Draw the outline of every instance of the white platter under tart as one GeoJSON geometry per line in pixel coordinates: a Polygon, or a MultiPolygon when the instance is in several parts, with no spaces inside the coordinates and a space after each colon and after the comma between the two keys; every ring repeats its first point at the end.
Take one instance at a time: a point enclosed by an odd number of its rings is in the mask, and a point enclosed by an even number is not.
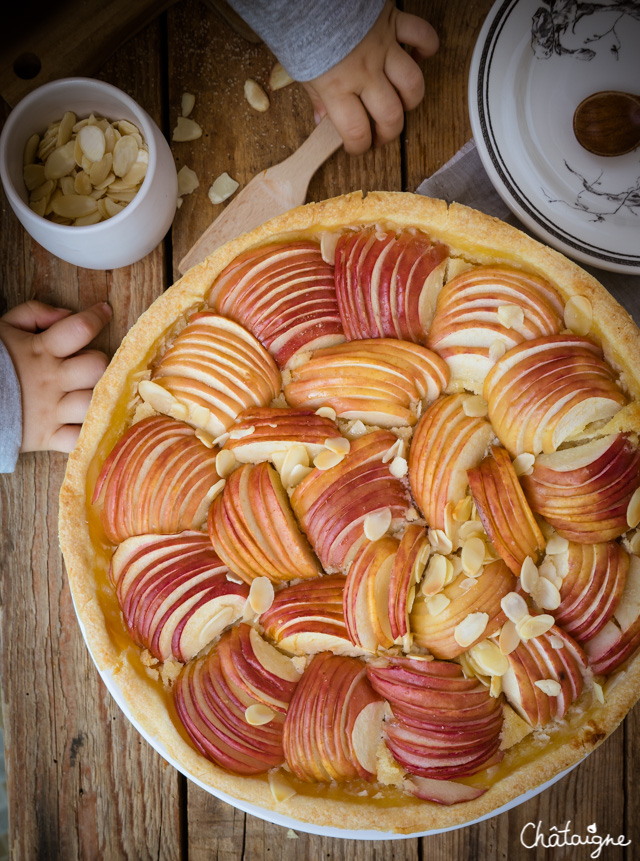
{"type": "Polygon", "coordinates": [[[617,0],[587,4],[549,0],[500,0],[493,7],[482,28],[472,58],[469,82],[469,109],[474,138],[484,166],[494,186],[515,215],[540,238],[578,261],[613,271],[640,275],[640,148],[625,155],[607,158],[594,155],[582,148],[574,136],[572,122],[575,108],[586,96],[605,89],[636,93],[640,90],[640,3],[617,0]]]}

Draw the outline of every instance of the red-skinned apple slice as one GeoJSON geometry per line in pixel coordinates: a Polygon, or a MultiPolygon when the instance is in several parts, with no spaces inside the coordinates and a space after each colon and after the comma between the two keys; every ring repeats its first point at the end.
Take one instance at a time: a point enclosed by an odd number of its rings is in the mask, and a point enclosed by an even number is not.
{"type": "Polygon", "coordinates": [[[629,555],[620,544],[613,542],[594,544],[579,544],[570,541],[566,551],[552,557],[556,569],[563,581],[560,587],[561,605],[552,614],[560,626],[583,646],[599,632],[613,616],[623,593],[629,567],[629,555]]]}
{"type": "Polygon", "coordinates": [[[320,568],[305,538],[300,532],[290,507],[289,500],[276,471],[267,462],[258,465],[246,464],[231,473],[223,491],[211,506],[208,523],[211,540],[217,553],[233,572],[249,583],[258,576],[265,576],[276,582],[297,578],[310,578],[318,576],[320,568]]]}
{"type": "Polygon", "coordinates": [[[472,801],[486,793],[486,787],[476,787],[454,781],[413,776],[405,781],[403,785],[406,790],[420,799],[434,802],[447,806],[458,803],[472,801]]]}
{"type": "Polygon", "coordinates": [[[401,641],[409,632],[409,615],[413,605],[417,583],[421,580],[430,552],[430,544],[426,528],[416,524],[409,524],[401,540],[394,559],[388,593],[388,614],[391,636],[394,642],[401,641]]]}
{"type": "Polygon", "coordinates": [[[503,754],[499,750],[502,721],[501,699],[491,697],[487,688],[477,680],[464,678],[460,665],[407,658],[391,658],[387,664],[370,663],[366,669],[373,688],[390,703],[394,718],[385,725],[386,743],[397,762],[410,773],[426,778],[447,780],[472,774],[500,760],[503,754]]]}
{"type": "Polygon", "coordinates": [[[583,687],[583,671],[586,667],[586,657],[579,645],[562,629],[555,625],[546,632],[528,640],[523,640],[507,657],[510,667],[502,677],[502,690],[510,704],[519,714],[533,726],[545,725],[551,719],[561,719],[572,702],[579,697],[583,687]],[[554,691],[544,690],[549,682],[554,691]]]}
{"type": "Polygon", "coordinates": [[[225,628],[241,617],[249,591],[246,585],[232,582],[226,576],[228,570],[215,553],[207,535],[199,532],[185,532],[171,536],[145,535],[132,537],[120,544],[112,558],[110,572],[127,629],[135,642],[146,648],[161,662],[171,657],[182,662],[188,661],[222,633],[225,628]]]}
{"type": "Polygon", "coordinates": [[[388,602],[391,575],[399,542],[395,539],[388,536],[375,541],[365,544],[356,555],[349,569],[345,583],[343,601],[344,616],[349,637],[353,644],[368,652],[376,652],[379,647],[387,648],[393,644],[389,619],[388,602]]]}
{"type": "Polygon", "coordinates": [[[313,410],[263,407],[248,409],[239,414],[236,424],[232,428],[233,434],[225,442],[223,448],[232,451],[240,463],[257,463],[272,459],[276,452],[285,452],[294,445],[304,445],[311,460],[322,450],[326,439],[339,437],[339,431],[335,422],[328,418],[318,415],[313,410]]]}
{"type": "Polygon", "coordinates": [[[179,333],[154,370],[151,381],[144,381],[139,384],[139,392],[142,398],[159,412],[180,418],[216,437],[225,432],[234,422],[239,413],[252,406],[266,406],[279,394],[281,383],[280,373],[273,359],[254,336],[237,323],[208,311],[202,311],[191,315],[187,326],[179,333]]]}
{"type": "Polygon", "coordinates": [[[416,423],[421,405],[433,401],[447,384],[449,377],[447,365],[436,354],[419,345],[390,338],[383,338],[348,342],[337,346],[317,351],[311,360],[293,369],[290,382],[283,387],[287,402],[294,406],[315,408],[331,406],[339,417],[382,427],[406,427],[416,423]]]}
{"type": "Polygon", "coordinates": [[[360,778],[369,781],[375,780],[376,751],[380,741],[384,702],[372,689],[367,679],[365,665],[356,658],[333,655],[326,652],[315,656],[307,668],[290,703],[284,728],[284,750],[288,766],[299,779],[308,782],[337,780],[344,781],[360,778]]]}
{"type": "Polygon", "coordinates": [[[464,411],[465,403],[469,403],[473,396],[465,394],[455,394],[441,397],[430,406],[421,418],[415,430],[409,454],[409,478],[413,495],[428,524],[435,528],[443,529],[445,525],[445,507],[448,502],[457,502],[465,496],[468,483],[466,471],[481,462],[494,435],[490,423],[481,417],[469,416],[464,411]]]}
{"type": "Polygon", "coordinates": [[[149,533],[169,534],[200,527],[205,519],[213,491],[219,480],[215,467],[216,450],[209,449],[198,440],[191,426],[160,416],[145,419],[133,425],[120,439],[105,461],[95,486],[92,503],[98,506],[101,522],[108,539],[115,544],[131,536],[149,533]]]}
{"type": "Polygon", "coordinates": [[[378,430],[352,441],[349,453],[337,465],[326,470],[314,468],[296,488],[291,498],[293,510],[316,552],[326,572],[332,573],[346,569],[365,539],[364,524],[366,516],[387,508],[391,513],[390,530],[399,527],[409,504],[409,496],[401,481],[390,474],[388,464],[382,464],[382,457],[398,440],[390,431],[378,430]]]}
{"type": "Polygon", "coordinates": [[[335,278],[338,303],[344,330],[348,340],[390,337],[424,344],[431,321],[437,295],[442,285],[447,248],[440,244],[432,244],[428,236],[414,231],[382,232],[374,228],[365,228],[359,231],[344,233],[338,240],[335,251],[335,278]]]}
{"type": "Polygon", "coordinates": [[[416,644],[430,650],[437,658],[448,659],[457,657],[477,642],[490,636],[498,630],[505,619],[500,602],[505,595],[515,589],[517,580],[502,560],[498,560],[486,566],[470,588],[462,585],[467,578],[464,573],[443,589],[442,594],[449,600],[449,604],[434,616],[422,594],[417,595],[410,617],[410,627],[416,644]],[[484,614],[487,623],[478,632],[478,636],[471,642],[462,645],[456,638],[456,629],[470,614],[484,614]]]}
{"type": "Polygon", "coordinates": [[[462,273],[446,283],[438,296],[435,315],[430,329],[427,344],[447,361],[454,377],[464,380],[466,387],[480,394],[485,378],[495,361],[490,354],[491,345],[497,340],[509,349],[524,341],[559,333],[563,325],[563,304],[560,296],[550,283],[528,273],[504,267],[474,267],[462,273]]]}
{"type": "Polygon", "coordinates": [[[223,636],[218,645],[210,654],[187,664],[176,680],[173,689],[174,700],[179,717],[195,746],[209,759],[237,774],[258,774],[283,763],[282,735],[284,718],[299,677],[291,661],[263,640],[248,625],[240,625],[223,636]],[[248,709],[257,705],[266,706],[271,712],[270,719],[263,723],[250,722],[248,709]]]}
{"type": "Polygon", "coordinates": [[[522,486],[533,511],[539,514],[555,527],[559,534],[571,541],[588,544],[604,542],[616,539],[628,529],[627,510],[632,495],[640,485],[640,448],[629,434],[618,434],[604,437],[561,451],[537,457],[531,474],[521,478],[522,486]]]}
{"type": "Polygon", "coordinates": [[[281,368],[287,367],[299,352],[306,352],[339,343],[344,340],[335,288],[333,267],[323,260],[319,244],[308,239],[295,242],[274,243],[249,250],[237,256],[215,280],[209,299],[210,305],[218,312],[242,324],[269,350],[281,368]]]}
{"type": "Polygon", "coordinates": [[[489,418],[499,439],[512,456],[527,452],[535,454],[555,452],[565,440],[595,422],[611,418],[627,401],[617,384],[614,372],[603,359],[601,349],[589,339],[575,335],[553,335],[525,342],[513,348],[498,360],[485,379],[483,393],[489,405],[489,418]]]}
{"type": "Polygon", "coordinates": [[[493,446],[488,456],[477,466],[467,471],[469,486],[483,525],[497,552],[515,574],[519,575],[524,560],[530,556],[536,564],[546,543],[517,478],[508,453],[503,447],[493,446]]]}
{"type": "Polygon", "coordinates": [[[271,606],[260,618],[265,634],[283,650],[294,655],[316,654],[323,651],[330,651],[336,654],[353,656],[362,654],[362,650],[353,646],[348,636],[343,609],[343,596],[346,578],[340,575],[328,575],[286,587],[277,593],[271,606]]]}
{"type": "Polygon", "coordinates": [[[585,643],[585,649],[593,672],[597,674],[608,675],[616,670],[637,653],[640,646],[640,557],[631,554],[624,590],[613,616],[600,630],[595,636],[585,643]]]}

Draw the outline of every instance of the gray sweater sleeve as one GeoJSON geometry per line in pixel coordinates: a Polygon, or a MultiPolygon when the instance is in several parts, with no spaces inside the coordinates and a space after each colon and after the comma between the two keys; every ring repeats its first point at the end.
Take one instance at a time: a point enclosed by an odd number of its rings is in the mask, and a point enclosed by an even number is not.
{"type": "Polygon", "coordinates": [[[15,469],[22,438],[22,419],[21,390],[14,366],[4,344],[0,340],[0,473],[10,473],[15,469]]]}
{"type": "Polygon", "coordinates": [[[327,71],[343,59],[362,39],[369,31],[381,13],[385,0],[229,0],[229,3],[266,43],[293,78],[299,81],[308,81],[327,71]]]}

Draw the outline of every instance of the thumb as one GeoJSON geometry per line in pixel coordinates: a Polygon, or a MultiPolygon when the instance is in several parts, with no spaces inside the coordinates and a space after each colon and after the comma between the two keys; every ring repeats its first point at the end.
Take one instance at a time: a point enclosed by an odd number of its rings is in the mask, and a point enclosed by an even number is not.
{"type": "Polygon", "coordinates": [[[327,110],[322,100],[312,84],[306,82],[302,82],[303,87],[307,92],[310,98],[314,112],[314,118],[317,125],[327,114],[327,110]]]}
{"type": "Polygon", "coordinates": [[[72,314],[72,310],[54,307],[36,300],[30,300],[16,306],[2,316],[2,320],[15,328],[30,332],[47,329],[56,322],[72,314]]]}

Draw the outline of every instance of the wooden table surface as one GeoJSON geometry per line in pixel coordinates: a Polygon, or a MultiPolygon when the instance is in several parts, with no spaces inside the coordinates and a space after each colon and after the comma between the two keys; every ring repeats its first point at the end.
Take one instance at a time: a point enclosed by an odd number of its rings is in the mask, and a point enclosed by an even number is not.
{"type": "MultiPolygon", "coordinates": [[[[190,861],[365,859],[403,860],[589,858],[588,849],[523,849],[519,835],[525,823],[542,821],[545,831],[570,821],[575,832],[586,836],[588,824],[596,823],[599,835],[625,835],[634,842],[627,849],[606,847],[601,857],[610,860],[640,858],[640,803],[632,783],[640,762],[640,710],[636,708],[612,737],[579,767],[545,793],[514,810],[471,827],[427,838],[365,843],[298,834],[241,813],[198,788],[165,763],[126,720],[100,680],[86,648],[75,617],[57,539],[58,494],[67,461],[61,454],[23,455],[14,475],[0,479],[0,511],[2,519],[1,671],[10,815],[10,843],[13,859],[152,859],[190,861]]],[[[218,212],[205,195],[213,179],[225,170],[243,185],[258,171],[288,156],[313,129],[313,116],[303,89],[296,84],[275,93],[268,113],[256,114],[243,99],[243,81],[250,76],[266,84],[274,59],[265,46],[247,43],[199,0],[180,0],[114,54],[97,76],[130,93],[170,136],[185,90],[197,95],[193,115],[205,132],[196,142],[171,144],[178,167],[187,164],[199,175],[200,187],[185,200],[164,243],[136,265],[106,273],[79,269],[54,258],[28,237],[2,197],[0,287],[4,310],[30,297],[76,309],[107,299],[114,309],[113,322],[96,343],[112,355],[127,330],[156,297],[178,277],[177,262],[218,212]]],[[[426,99],[409,117],[401,140],[358,158],[338,151],[312,180],[308,198],[317,200],[358,189],[411,190],[443,164],[470,138],[465,83],[474,42],[492,1],[406,0],[403,8],[427,16],[441,36],[441,51],[425,65],[426,99]]],[[[10,109],[1,105],[3,120],[10,109]]]]}

